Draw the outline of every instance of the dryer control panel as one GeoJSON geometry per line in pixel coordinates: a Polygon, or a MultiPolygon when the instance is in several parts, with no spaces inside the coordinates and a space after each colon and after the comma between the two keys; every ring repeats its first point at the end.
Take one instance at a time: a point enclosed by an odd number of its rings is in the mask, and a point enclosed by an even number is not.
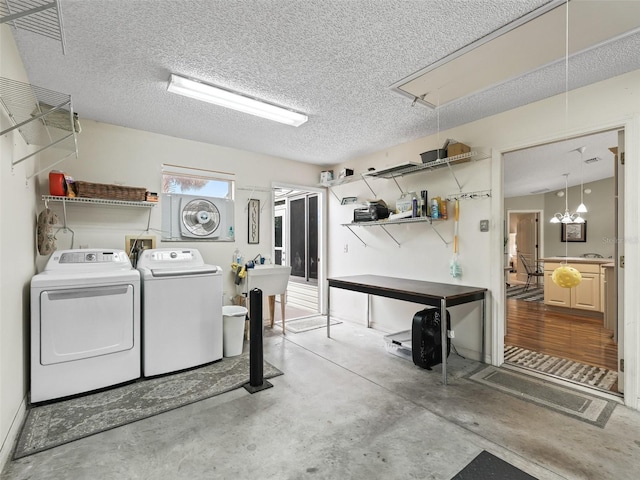
{"type": "Polygon", "coordinates": [[[115,251],[73,251],[71,252],[65,252],[60,254],[58,262],[62,264],[71,263],[93,263],[116,262],[120,262],[124,260],[121,256],[121,252],[115,251]]]}
{"type": "Polygon", "coordinates": [[[130,270],[133,268],[129,259],[125,251],[117,249],[71,249],[67,250],[56,251],[51,255],[43,273],[80,274],[80,272],[101,272],[126,270],[130,270]]]}

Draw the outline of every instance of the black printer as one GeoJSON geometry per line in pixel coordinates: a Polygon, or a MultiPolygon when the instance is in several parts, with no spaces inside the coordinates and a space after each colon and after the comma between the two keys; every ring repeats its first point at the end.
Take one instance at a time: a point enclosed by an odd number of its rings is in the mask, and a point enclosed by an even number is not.
{"type": "Polygon", "coordinates": [[[389,217],[390,213],[388,207],[384,201],[380,200],[375,202],[369,202],[368,206],[361,208],[354,209],[354,222],[360,222],[375,221],[385,219],[389,217]]]}

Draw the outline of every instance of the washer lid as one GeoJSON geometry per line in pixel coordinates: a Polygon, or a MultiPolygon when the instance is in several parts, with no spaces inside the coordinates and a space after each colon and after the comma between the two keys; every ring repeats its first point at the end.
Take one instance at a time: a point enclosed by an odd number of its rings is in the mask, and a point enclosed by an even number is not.
{"type": "Polygon", "coordinates": [[[148,269],[153,277],[167,277],[186,276],[218,274],[221,270],[219,267],[211,265],[203,265],[192,267],[162,268],[152,268],[148,269]]]}

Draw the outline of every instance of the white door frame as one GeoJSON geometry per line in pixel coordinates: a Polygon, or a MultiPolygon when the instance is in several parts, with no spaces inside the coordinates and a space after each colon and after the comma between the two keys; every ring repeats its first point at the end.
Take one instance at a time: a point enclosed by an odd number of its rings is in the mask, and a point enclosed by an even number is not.
{"type": "Polygon", "coordinates": [[[528,213],[538,213],[538,224],[537,228],[538,238],[538,248],[537,246],[538,259],[544,257],[544,210],[538,209],[509,209],[506,213],[506,222],[507,230],[506,234],[509,235],[509,228],[510,216],[511,214],[528,213]]]}
{"type": "MultiPolygon", "coordinates": [[[[624,287],[627,292],[640,291],[640,251],[638,244],[640,237],[640,196],[638,190],[640,183],[640,115],[636,114],[607,123],[543,138],[537,138],[532,141],[497,147],[492,150],[491,177],[492,200],[491,207],[492,228],[490,245],[491,275],[490,315],[491,319],[491,364],[498,366],[504,362],[504,342],[506,315],[505,306],[505,287],[503,267],[503,231],[505,223],[504,198],[504,153],[545,143],[551,143],[571,137],[583,136],[607,130],[618,129],[625,129],[625,155],[624,206],[625,243],[633,247],[625,249],[624,287]]],[[[626,295],[622,314],[625,327],[624,350],[625,360],[624,381],[625,385],[624,400],[625,405],[635,410],[639,410],[640,354],[640,300],[638,295],[626,295]]]]}
{"type": "MultiPolygon", "coordinates": [[[[318,252],[320,259],[318,266],[318,311],[321,315],[326,313],[326,295],[327,263],[327,210],[326,189],[322,188],[278,182],[272,182],[272,190],[281,188],[316,193],[318,197],[318,252]]],[[[272,201],[272,215],[275,215],[275,207],[272,201]]],[[[272,244],[275,244],[274,233],[272,230],[272,244]]]]}

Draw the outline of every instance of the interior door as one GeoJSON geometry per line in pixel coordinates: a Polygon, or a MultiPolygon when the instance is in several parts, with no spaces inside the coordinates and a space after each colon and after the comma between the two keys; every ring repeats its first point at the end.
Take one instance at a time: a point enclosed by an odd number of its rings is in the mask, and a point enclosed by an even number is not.
{"type": "MultiPolygon", "coordinates": [[[[617,306],[617,330],[616,334],[618,345],[618,389],[620,393],[624,392],[624,374],[621,367],[623,365],[624,351],[624,254],[624,242],[618,242],[615,242],[615,253],[614,253],[616,276],[617,306]]],[[[615,226],[618,239],[623,239],[625,234],[624,227],[624,164],[622,160],[624,157],[624,132],[622,129],[618,134],[618,149],[615,153],[615,177],[616,181],[615,188],[615,226]]]]}
{"type": "Polygon", "coordinates": [[[538,213],[519,213],[517,223],[516,243],[517,259],[517,270],[516,277],[518,281],[526,282],[527,278],[527,274],[524,266],[521,261],[521,255],[525,259],[530,267],[535,269],[538,259],[538,213]]]}

